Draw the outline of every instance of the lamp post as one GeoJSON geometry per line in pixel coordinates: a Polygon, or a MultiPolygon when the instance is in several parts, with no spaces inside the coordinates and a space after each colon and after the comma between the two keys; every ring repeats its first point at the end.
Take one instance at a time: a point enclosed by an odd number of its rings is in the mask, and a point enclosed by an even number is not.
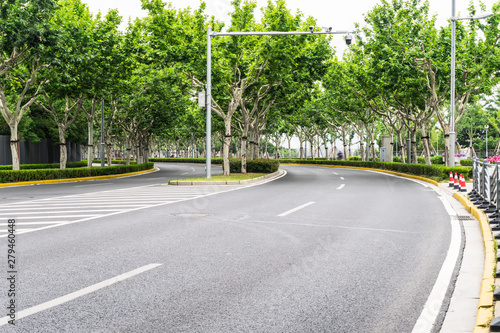
{"type": "MultiPolygon", "coordinates": [[[[211,40],[213,37],[224,36],[240,36],[263,35],[309,35],[332,34],[342,34],[346,35],[345,40],[346,44],[350,45],[352,41],[352,36],[350,31],[332,31],[332,27],[324,28],[324,31],[314,31],[314,27],[309,27],[310,32],[283,32],[279,31],[263,32],[216,32],[212,31],[210,25],[207,30],[207,73],[206,96],[206,142],[207,152],[211,152],[211,40]]],[[[207,154],[206,161],[206,178],[211,179],[211,160],[210,155],[207,154]]]]}
{"type": "Polygon", "coordinates": [[[488,158],[488,131],[489,125],[485,125],[486,135],[486,158],[488,158]]]}
{"type": "Polygon", "coordinates": [[[451,92],[450,101],[450,115],[449,150],[448,163],[452,168],[455,164],[455,144],[456,140],[455,125],[455,61],[455,28],[457,20],[464,20],[469,19],[474,20],[487,18],[493,15],[493,13],[483,13],[473,17],[457,18],[455,16],[455,0],[452,0],[451,32],[451,81],[450,88],[451,92]]]}

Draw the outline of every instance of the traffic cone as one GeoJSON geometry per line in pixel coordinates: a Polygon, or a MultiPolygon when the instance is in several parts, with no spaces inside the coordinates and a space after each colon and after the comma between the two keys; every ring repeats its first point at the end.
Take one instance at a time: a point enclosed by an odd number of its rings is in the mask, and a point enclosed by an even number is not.
{"type": "Polygon", "coordinates": [[[458,177],[457,173],[455,173],[454,178],[454,189],[459,190],[460,188],[458,177]]]}
{"type": "Polygon", "coordinates": [[[467,192],[465,180],[465,178],[461,173],[460,175],[460,192],[467,192]]]}
{"type": "Polygon", "coordinates": [[[453,187],[454,185],[454,181],[453,174],[450,170],[449,185],[449,187],[453,187]]]}

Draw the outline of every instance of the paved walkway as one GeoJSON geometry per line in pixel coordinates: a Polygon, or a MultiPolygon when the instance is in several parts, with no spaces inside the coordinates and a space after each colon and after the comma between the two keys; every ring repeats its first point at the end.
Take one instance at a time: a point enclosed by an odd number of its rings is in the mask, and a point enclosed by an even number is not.
{"type": "MultiPolygon", "coordinates": [[[[465,235],[465,241],[463,255],[459,273],[451,299],[449,307],[445,315],[445,319],[439,332],[446,333],[473,332],[475,324],[479,301],[479,297],[484,267],[484,248],[482,236],[478,221],[452,196],[456,191],[449,187],[447,183],[440,183],[439,187],[442,192],[446,194],[445,196],[457,213],[457,217],[463,225],[463,231],[465,235]]],[[[466,197],[468,192],[472,189],[472,184],[467,182],[467,192],[460,193],[466,197]]]]}

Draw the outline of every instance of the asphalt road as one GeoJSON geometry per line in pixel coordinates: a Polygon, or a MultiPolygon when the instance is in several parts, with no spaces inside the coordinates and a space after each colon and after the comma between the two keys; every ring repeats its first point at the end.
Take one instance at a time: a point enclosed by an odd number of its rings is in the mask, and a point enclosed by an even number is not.
{"type": "MultiPolygon", "coordinates": [[[[56,219],[59,213],[66,222],[45,225],[33,224],[19,227],[30,231],[16,236],[16,328],[8,324],[0,327],[0,331],[31,332],[411,332],[438,275],[450,242],[449,216],[434,190],[411,181],[361,170],[285,166],[287,175],[277,180],[256,186],[179,187],[162,185],[169,179],[203,174],[203,166],[159,164],[161,171],[143,176],[93,182],[31,186],[1,189],[0,218],[5,220],[11,213],[17,222],[56,219]],[[113,207],[99,213],[99,205],[113,207]]],[[[6,233],[0,233],[0,253],[8,253],[6,233]]],[[[2,308],[6,309],[9,299],[5,294],[2,308]]]]}

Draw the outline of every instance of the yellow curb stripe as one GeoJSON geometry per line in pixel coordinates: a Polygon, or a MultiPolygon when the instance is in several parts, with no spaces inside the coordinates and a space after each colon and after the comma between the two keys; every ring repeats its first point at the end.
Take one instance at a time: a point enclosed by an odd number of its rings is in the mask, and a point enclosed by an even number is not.
{"type": "Polygon", "coordinates": [[[478,220],[482,234],[485,252],[483,278],[479,298],[478,310],[475,323],[474,333],[489,332],[489,326],[491,321],[494,317],[494,304],[492,286],[495,285],[495,279],[494,277],[496,265],[496,256],[494,246],[494,241],[491,229],[485,214],[474,205],[466,198],[458,193],[454,193],[453,196],[478,220]]]}
{"type": "Polygon", "coordinates": [[[151,172],[157,170],[154,168],[146,170],[129,173],[99,176],[85,177],[77,178],[57,179],[49,180],[31,181],[11,183],[0,183],[0,187],[5,187],[14,186],[27,185],[46,184],[59,183],[70,182],[87,181],[105,179],[109,179],[118,178],[135,175],[151,172]]]}

